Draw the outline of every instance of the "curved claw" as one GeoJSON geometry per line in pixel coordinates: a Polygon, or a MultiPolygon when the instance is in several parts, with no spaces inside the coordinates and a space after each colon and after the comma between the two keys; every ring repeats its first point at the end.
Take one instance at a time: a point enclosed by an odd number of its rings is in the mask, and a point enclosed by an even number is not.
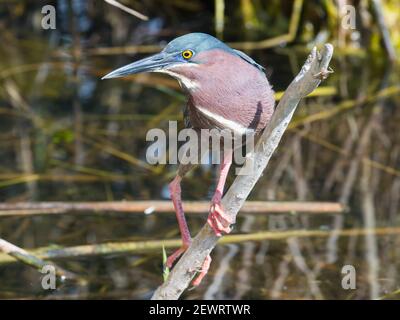
{"type": "MultiPolygon", "coordinates": [[[[204,261],[200,270],[198,270],[200,273],[193,281],[192,283],[193,287],[197,287],[201,283],[203,279],[206,275],[207,274],[212,260],[210,255],[208,255],[204,261]]],[[[174,253],[167,258],[166,265],[169,268],[171,268],[175,260],[178,258],[187,250],[188,246],[184,244],[181,248],[177,249],[174,253]]]]}
{"type": "Polygon", "coordinates": [[[195,287],[197,287],[201,282],[206,275],[208,271],[212,260],[210,255],[208,255],[204,261],[200,271],[200,274],[193,280],[192,285],[195,287]]]}
{"type": "Polygon", "coordinates": [[[222,232],[227,234],[231,232],[231,230],[230,226],[234,221],[226,214],[221,205],[219,202],[213,202],[210,208],[210,213],[207,220],[208,223],[218,237],[222,235],[222,232]]]}

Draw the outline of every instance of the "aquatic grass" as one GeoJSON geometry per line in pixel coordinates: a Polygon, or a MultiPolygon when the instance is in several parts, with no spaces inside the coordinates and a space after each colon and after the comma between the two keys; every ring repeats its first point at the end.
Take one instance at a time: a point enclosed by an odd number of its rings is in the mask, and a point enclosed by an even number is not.
{"type": "Polygon", "coordinates": [[[163,246],[162,244],[162,254],[163,272],[163,281],[165,282],[168,278],[170,271],[167,265],[166,266],[167,260],[167,255],[164,244],[163,246]]]}

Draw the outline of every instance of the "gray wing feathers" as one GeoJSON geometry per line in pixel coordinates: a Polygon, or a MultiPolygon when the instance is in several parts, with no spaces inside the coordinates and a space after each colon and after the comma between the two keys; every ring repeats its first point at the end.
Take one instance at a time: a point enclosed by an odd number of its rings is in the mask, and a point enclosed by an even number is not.
{"type": "Polygon", "coordinates": [[[265,72],[265,68],[256,62],[250,57],[243,52],[235,49],[232,50],[240,57],[244,60],[251,64],[260,70],[260,71],[265,72]]]}

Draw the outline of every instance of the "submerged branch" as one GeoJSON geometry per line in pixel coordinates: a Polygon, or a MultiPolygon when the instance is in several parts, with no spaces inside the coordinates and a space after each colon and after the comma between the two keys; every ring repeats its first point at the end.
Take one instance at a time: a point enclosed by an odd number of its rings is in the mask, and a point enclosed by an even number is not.
{"type": "MultiPolygon", "coordinates": [[[[222,204],[228,214],[234,222],[237,214],[266,167],[273,153],[277,147],[289,123],[298,104],[301,99],[313,91],[328,75],[329,71],[328,67],[333,54],[333,46],[327,43],[320,54],[316,48],[313,49],[306,62],[299,73],[286,90],[275,111],[270,122],[264,131],[254,150],[247,159],[245,165],[250,162],[253,167],[251,174],[238,176],[222,200],[222,204]]],[[[180,259],[172,270],[169,277],[155,292],[152,299],[178,299],[183,292],[189,285],[196,273],[196,270],[200,270],[203,262],[216,245],[219,239],[214,233],[207,223],[205,225],[194,239],[191,245],[180,259]]]]}
{"type": "MultiPolygon", "coordinates": [[[[154,251],[159,252],[164,248],[167,249],[173,249],[181,246],[181,239],[172,239],[168,240],[156,240],[142,241],[120,242],[113,242],[89,245],[84,245],[62,248],[52,246],[48,247],[43,247],[31,250],[28,253],[40,259],[46,260],[50,259],[52,260],[78,257],[122,254],[133,253],[145,253],[154,251]]],[[[293,237],[298,238],[327,238],[331,236],[333,232],[341,237],[350,237],[361,236],[372,233],[376,236],[400,235],[400,227],[386,227],[384,228],[367,229],[363,228],[330,231],[320,230],[301,230],[279,231],[268,231],[245,234],[228,235],[217,240],[219,244],[225,244],[242,243],[248,241],[283,241],[293,237]]],[[[0,254],[0,265],[14,262],[15,259],[5,254],[0,254]]]]}

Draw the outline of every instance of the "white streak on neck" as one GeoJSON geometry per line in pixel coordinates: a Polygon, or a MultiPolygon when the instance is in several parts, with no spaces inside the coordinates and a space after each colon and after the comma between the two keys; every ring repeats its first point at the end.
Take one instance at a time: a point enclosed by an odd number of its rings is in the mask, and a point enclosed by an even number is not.
{"type": "Polygon", "coordinates": [[[222,126],[235,132],[236,134],[243,135],[247,133],[253,132],[254,130],[247,128],[236,122],[225,118],[208,110],[205,108],[200,106],[196,106],[197,109],[207,117],[217,122],[218,123],[222,126]]]}
{"type": "Polygon", "coordinates": [[[194,90],[198,88],[199,86],[197,82],[190,79],[182,75],[166,69],[164,69],[157,71],[157,72],[166,74],[171,76],[178,80],[186,89],[190,90],[194,90]]]}

